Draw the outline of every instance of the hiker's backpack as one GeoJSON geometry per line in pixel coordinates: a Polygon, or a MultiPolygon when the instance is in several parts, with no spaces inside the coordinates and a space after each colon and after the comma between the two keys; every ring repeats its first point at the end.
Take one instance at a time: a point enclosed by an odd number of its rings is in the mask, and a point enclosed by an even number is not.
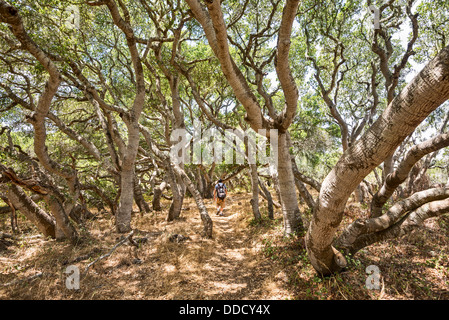
{"type": "Polygon", "coordinates": [[[226,188],[224,184],[222,183],[218,183],[216,187],[217,195],[218,198],[220,199],[224,199],[226,196],[225,188],[226,188]]]}

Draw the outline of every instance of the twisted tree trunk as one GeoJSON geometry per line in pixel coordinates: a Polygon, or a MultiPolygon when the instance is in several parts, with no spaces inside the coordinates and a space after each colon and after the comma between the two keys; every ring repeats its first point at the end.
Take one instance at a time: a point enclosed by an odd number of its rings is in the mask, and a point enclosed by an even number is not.
{"type": "Polygon", "coordinates": [[[443,200],[449,198],[449,188],[433,188],[413,194],[412,196],[393,205],[386,213],[379,217],[366,219],[358,219],[346,228],[339,238],[338,237],[337,245],[346,251],[353,254],[365,246],[372,243],[371,241],[375,239],[380,239],[387,229],[391,229],[395,225],[401,225],[404,219],[408,219],[409,213],[415,211],[420,208],[424,208],[427,203],[443,200]]]}
{"type": "Polygon", "coordinates": [[[350,195],[360,182],[387,157],[392,154],[399,145],[429,114],[449,98],[449,47],[446,47],[416,76],[388,106],[384,112],[365,134],[344,153],[333,169],[323,181],[318,202],[306,237],[306,243],[309,257],[314,268],[321,274],[329,274],[340,270],[347,263],[344,259],[332,246],[333,237],[341,221],[346,203],[350,195]]]}
{"type": "Polygon", "coordinates": [[[30,53],[45,69],[49,73],[49,78],[46,83],[44,90],[39,98],[36,108],[27,121],[33,125],[34,133],[34,151],[40,162],[48,171],[57,175],[66,180],[72,197],[68,202],[66,210],[57,211],[57,223],[62,230],[66,230],[65,234],[72,242],[76,242],[78,236],[76,230],[69,224],[65,225],[69,220],[65,211],[70,211],[74,208],[79,196],[79,183],[75,171],[69,168],[62,166],[50,158],[46,144],[46,131],[45,120],[49,112],[52,101],[62,81],[61,74],[54,62],[30,37],[26,31],[17,9],[4,1],[0,1],[0,22],[5,22],[10,25],[10,29],[14,35],[21,44],[23,49],[30,53]]]}

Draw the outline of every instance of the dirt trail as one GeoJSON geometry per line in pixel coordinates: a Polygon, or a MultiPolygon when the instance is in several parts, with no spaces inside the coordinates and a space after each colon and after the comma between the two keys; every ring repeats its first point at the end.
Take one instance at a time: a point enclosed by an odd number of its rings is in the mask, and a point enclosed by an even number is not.
{"type": "MultiPolygon", "coordinates": [[[[4,270],[0,275],[0,282],[9,282],[18,279],[24,279],[41,271],[44,275],[38,279],[21,284],[9,286],[0,290],[0,298],[7,299],[150,299],[162,300],[167,299],[224,299],[228,300],[253,299],[283,299],[288,297],[288,291],[281,287],[284,281],[276,281],[279,271],[273,270],[273,264],[260,252],[262,244],[251,232],[248,227],[250,207],[247,194],[230,196],[223,216],[217,216],[215,205],[212,200],[204,200],[214,224],[213,240],[201,237],[202,223],[193,199],[186,199],[180,219],[170,222],[165,221],[166,212],[133,217],[133,227],[145,233],[138,235],[153,234],[146,243],[137,249],[130,245],[123,245],[117,248],[111,256],[96,263],[81,281],[80,290],[75,291],[66,289],[64,271],[67,266],[66,262],[87,255],[92,258],[74,263],[81,271],[92,260],[109,251],[117,243],[119,235],[114,232],[114,219],[106,215],[100,215],[99,218],[88,222],[89,235],[82,244],[73,248],[69,243],[52,240],[48,241],[40,237],[33,240],[20,241],[4,253],[1,261],[4,270]],[[176,233],[186,235],[190,239],[179,243],[169,241],[170,236],[176,233]]],[[[39,234],[31,227],[27,237],[39,234]]],[[[169,202],[164,205],[168,211],[169,202]]],[[[22,221],[22,227],[28,222],[22,221]]]]}
{"type": "Polygon", "coordinates": [[[249,245],[248,237],[242,232],[236,231],[236,221],[237,213],[231,215],[217,216],[214,219],[217,236],[215,250],[210,258],[204,265],[204,270],[206,273],[204,286],[215,292],[224,299],[256,298],[260,296],[261,283],[268,270],[264,270],[264,267],[261,261],[255,257],[255,253],[249,245]]]}
{"type": "MultiPolygon", "coordinates": [[[[136,237],[148,237],[147,241],[137,248],[127,243],[119,247],[110,256],[95,263],[82,278],[79,290],[67,290],[65,269],[70,264],[74,264],[82,270],[95,259],[109,252],[123,236],[116,233],[113,216],[107,213],[99,213],[96,218],[86,221],[82,244],[74,246],[65,241],[45,240],[30,222],[19,216],[21,234],[6,249],[0,252],[0,299],[69,299],[80,300],[103,299],[155,300],[262,299],[448,299],[448,252],[449,220],[447,216],[427,222],[422,230],[418,230],[405,238],[369,247],[354,258],[352,267],[334,277],[324,279],[318,278],[310,263],[304,259],[301,244],[282,238],[282,218],[278,211],[274,220],[254,226],[251,222],[250,194],[232,194],[228,199],[224,217],[215,215],[215,206],[212,200],[204,200],[214,224],[213,239],[205,239],[200,236],[203,226],[195,202],[189,198],[185,200],[181,218],[167,223],[166,216],[171,201],[164,202],[163,211],[145,215],[133,214],[133,227],[137,230],[136,237]],[[373,264],[380,267],[386,290],[375,291],[365,289],[366,267],[373,264]],[[169,240],[174,233],[188,236],[189,240],[178,243],[169,240]],[[86,256],[90,258],[77,259],[86,256]]],[[[350,221],[361,213],[357,211],[347,211],[345,218],[350,221]]],[[[4,222],[2,231],[7,230],[4,222]]]]}
{"type": "MultiPolygon", "coordinates": [[[[238,197],[233,199],[228,200],[227,207],[224,212],[224,216],[220,216],[216,215],[216,209],[213,203],[207,203],[207,207],[214,223],[214,239],[209,240],[212,247],[203,258],[201,270],[198,270],[201,275],[201,289],[204,295],[211,299],[259,299],[264,297],[264,283],[270,276],[270,266],[267,260],[263,258],[258,250],[258,244],[253,242],[247,229],[241,229],[239,215],[241,211],[242,204],[238,197]]],[[[204,241],[195,236],[190,246],[193,247],[200,244],[204,245],[204,241]]],[[[195,217],[193,223],[200,223],[200,219],[195,217]]]]}

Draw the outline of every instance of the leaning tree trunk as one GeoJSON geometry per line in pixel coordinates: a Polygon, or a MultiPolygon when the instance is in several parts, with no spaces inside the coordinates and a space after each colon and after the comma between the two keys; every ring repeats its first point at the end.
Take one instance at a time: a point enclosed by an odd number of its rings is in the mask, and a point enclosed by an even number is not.
{"type": "Polygon", "coordinates": [[[203,196],[204,198],[204,192],[205,186],[201,172],[201,170],[199,166],[196,167],[196,172],[192,172],[192,173],[195,177],[197,184],[197,189],[203,196]]]}
{"type": "Polygon", "coordinates": [[[64,236],[68,239],[75,245],[78,241],[78,234],[67,214],[64,207],[55,195],[50,194],[43,197],[45,201],[49,207],[56,221],[56,238],[61,238],[59,237],[64,236]],[[62,233],[57,233],[62,230],[62,233]]]}
{"type": "MultiPolygon", "coordinates": [[[[22,22],[22,19],[16,8],[1,0],[0,5],[0,12],[1,22],[5,22],[10,25],[10,29],[20,43],[23,49],[30,53],[45,69],[48,73],[49,77],[45,85],[44,91],[39,97],[38,102],[34,111],[26,120],[33,125],[34,133],[34,151],[40,162],[48,171],[56,174],[67,181],[72,196],[71,203],[69,202],[68,207],[70,211],[75,205],[79,191],[77,187],[78,181],[74,171],[65,167],[54,161],[50,158],[46,144],[46,134],[45,119],[49,113],[51,104],[54,97],[58,90],[62,80],[61,74],[58,68],[52,60],[30,37],[26,31],[22,22]]],[[[78,240],[70,236],[77,236],[76,231],[65,234],[74,242],[78,240]]],[[[61,225],[61,228],[71,228],[71,225],[61,225]]],[[[63,223],[69,219],[60,219],[58,223],[63,223]]]]}
{"type": "Polygon", "coordinates": [[[203,201],[203,199],[193,183],[192,182],[183,169],[176,165],[174,165],[173,168],[176,174],[177,174],[181,177],[187,188],[194,198],[200,213],[200,215],[203,225],[203,236],[207,238],[212,238],[213,234],[213,222],[208,213],[203,201]]]}
{"type": "Polygon", "coordinates": [[[39,230],[46,237],[56,238],[55,223],[53,218],[39,207],[31,198],[27,196],[25,192],[19,187],[13,184],[9,187],[8,198],[14,207],[26,216],[39,230]]]}
{"type": "Polygon", "coordinates": [[[131,217],[134,197],[135,161],[137,155],[139,143],[139,119],[142,112],[145,101],[146,91],[144,74],[142,62],[137,44],[136,36],[132,27],[127,19],[123,19],[115,1],[102,1],[108,8],[114,23],[122,32],[126,38],[127,46],[129,51],[135,78],[135,95],[132,107],[129,112],[125,112],[121,115],[126,125],[128,132],[128,143],[123,155],[121,173],[121,187],[120,201],[116,216],[116,228],[119,233],[125,233],[131,231],[131,217]]]}
{"type": "Polygon", "coordinates": [[[279,204],[283,205],[282,204],[281,194],[280,191],[279,180],[277,170],[274,170],[272,173],[273,188],[274,188],[279,204]]]}
{"type": "Polygon", "coordinates": [[[386,158],[391,155],[400,144],[428,115],[449,98],[449,47],[446,47],[430,62],[423,69],[402,91],[388,106],[384,112],[363,136],[350,147],[342,156],[323,182],[319,198],[306,238],[306,244],[310,261],[318,273],[326,275],[341,270],[346,264],[344,257],[333,248],[332,244],[335,233],[342,219],[346,203],[350,195],[362,180],[386,158]]]}
{"type": "MultiPolygon", "coordinates": [[[[371,204],[371,212],[370,216],[374,218],[380,216],[382,213],[382,209],[385,204],[392,195],[399,185],[405,181],[409,175],[410,171],[414,172],[420,170],[415,164],[425,155],[445,147],[449,146],[449,133],[443,133],[433,138],[416,145],[410,149],[398,166],[397,169],[387,176],[381,188],[373,197],[371,204]]],[[[410,176],[410,184],[413,185],[416,181],[416,177],[412,173],[410,176]]]]}
{"type": "Polygon", "coordinates": [[[383,215],[376,218],[362,219],[358,219],[346,228],[337,240],[338,246],[348,253],[353,255],[361,249],[376,242],[392,238],[401,236],[422,224],[424,220],[434,216],[449,212],[449,188],[442,188],[430,189],[413,194],[412,196],[395,204],[383,215]]]}
{"type": "Polygon", "coordinates": [[[212,199],[213,197],[214,188],[215,184],[213,180],[213,173],[215,166],[216,166],[214,161],[211,167],[208,171],[201,165],[200,164],[198,172],[199,176],[199,180],[201,185],[201,189],[198,189],[204,199],[212,199]]]}

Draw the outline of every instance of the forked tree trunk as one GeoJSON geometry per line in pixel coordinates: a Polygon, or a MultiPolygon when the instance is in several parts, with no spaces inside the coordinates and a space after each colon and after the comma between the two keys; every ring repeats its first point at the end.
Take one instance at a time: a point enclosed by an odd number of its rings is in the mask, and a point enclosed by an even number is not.
{"type": "Polygon", "coordinates": [[[142,193],[142,189],[137,177],[135,177],[134,186],[134,197],[136,204],[137,204],[142,215],[151,211],[151,210],[148,204],[145,200],[142,193]]]}
{"type": "Polygon", "coordinates": [[[139,119],[142,112],[145,101],[145,82],[142,62],[140,56],[133,28],[126,19],[123,19],[115,1],[108,0],[103,2],[108,8],[114,23],[122,32],[125,37],[130,55],[135,77],[135,95],[132,107],[129,112],[124,113],[122,117],[126,125],[128,132],[128,142],[125,150],[123,156],[121,175],[121,187],[120,201],[116,216],[116,228],[119,233],[125,233],[131,231],[131,217],[134,195],[134,190],[135,160],[137,155],[139,143],[139,119]]]}
{"type": "MultiPolygon", "coordinates": [[[[285,107],[282,114],[277,119],[277,126],[282,132],[279,138],[279,166],[278,170],[286,234],[291,234],[302,229],[302,222],[300,218],[290,158],[286,138],[286,133],[296,113],[299,94],[289,64],[289,56],[293,23],[298,10],[299,0],[288,0],[285,4],[279,29],[276,56],[274,60],[277,75],[283,91],[285,100],[285,107]]],[[[254,94],[240,69],[230,54],[226,25],[220,1],[205,1],[207,11],[198,0],[186,0],[193,15],[202,26],[210,46],[220,63],[223,74],[232,88],[236,97],[244,107],[246,112],[245,119],[256,133],[259,129],[270,129],[267,119],[263,115],[257,98],[254,94]]],[[[274,108],[270,108],[273,118],[276,118],[274,108]]]]}
{"type": "Polygon", "coordinates": [[[355,188],[366,176],[392,153],[409,134],[434,110],[449,98],[449,47],[446,47],[430,62],[423,69],[402,91],[388,106],[384,112],[363,136],[346,151],[323,182],[319,198],[306,238],[306,244],[310,261],[319,274],[329,274],[340,270],[346,263],[344,257],[333,248],[332,244],[335,233],[341,221],[347,200],[355,188]]]}
{"type": "Polygon", "coordinates": [[[183,170],[178,166],[174,164],[173,168],[176,174],[180,176],[185,184],[187,188],[194,198],[198,208],[203,225],[203,230],[202,235],[207,238],[212,238],[213,234],[213,222],[208,213],[203,201],[203,199],[198,191],[195,186],[187,175],[184,170],[183,170]]]}
{"type": "Polygon", "coordinates": [[[56,238],[55,223],[53,218],[39,207],[31,198],[27,196],[25,192],[19,187],[13,184],[9,187],[8,198],[14,207],[22,213],[42,232],[45,237],[56,238]]]}

